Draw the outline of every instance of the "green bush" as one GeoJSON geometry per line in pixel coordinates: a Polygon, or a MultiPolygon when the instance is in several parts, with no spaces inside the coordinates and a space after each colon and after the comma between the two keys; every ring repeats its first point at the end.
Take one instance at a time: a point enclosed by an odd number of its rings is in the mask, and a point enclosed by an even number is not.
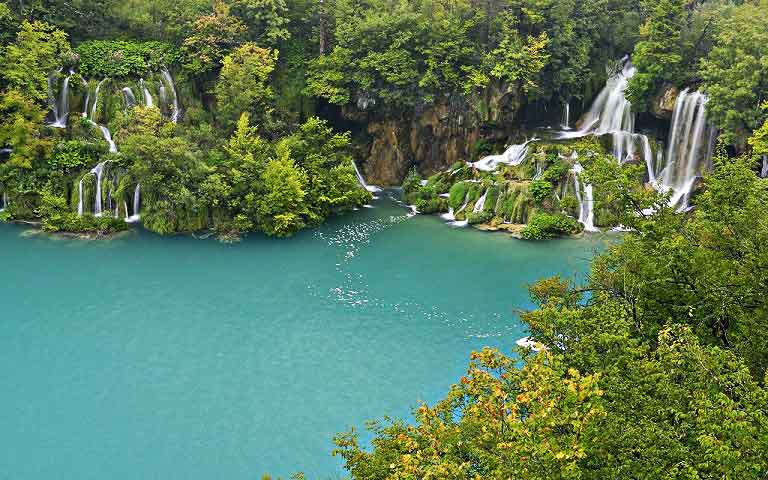
{"type": "Polygon", "coordinates": [[[475,224],[486,223],[492,219],[494,213],[486,211],[476,213],[472,212],[468,213],[466,219],[469,224],[473,225],[475,224]]]}
{"type": "Polygon", "coordinates": [[[530,240],[536,240],[552,238],[562,235],[568,235],[577,233],[581,231],[582,227],[580,223],[572,218],[562,214],[558,214],[538,213],[532,217],[529,223],[521,232],[522,238],[530,240]]]}
{"type": "Polygon", "coordinates": [[[439,197],[435,197],[430,199],[418,199],[415,204],[418,212],[425,214],[431,214],[440,212],[444,211],[448,208],[444,199],[439,197]]]}
{"type": "Polygon", "coordinates": [[[538,203],[540,203],[547,198],[552,194],[553,188],[552,184],[548,181],[544,180],[535,180],[530,184],[529,190],[534,199],[538,203]]]}
{"type": "Polygon", "coordinates": [[[80,44],[75,50],[79,57],[79,73],[84,77],[138,77],[159,69],[164,66],[169,66],[179,61],[180,57],[179,51],[170,44],[156,41],[139,42],[135,41],[111,40],[92,40],[80,44]]]}
{"type": "Polygon", "coordinates": [[[449,206],[455,210],[462,206],[466,197],[468,190],[470,184],[466,182],[458,182],[452,186],[449,192],[449,206]]]}
{"type": "Polygon", "coordinates": [[[407,195],[415,191],[420,187],[420,183],[422,178],[415,167],[412,167],[403,182],[402,187],[404,194],[407,195]]]}

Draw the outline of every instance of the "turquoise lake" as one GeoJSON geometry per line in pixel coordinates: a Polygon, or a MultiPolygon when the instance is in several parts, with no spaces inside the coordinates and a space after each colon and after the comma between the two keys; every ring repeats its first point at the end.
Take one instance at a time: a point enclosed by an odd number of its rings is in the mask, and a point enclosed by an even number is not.
{"type": "Polygon", "coordinates": [[[345,476],[339,459],[331,456],[333,434],[354,427],[362,429],[366,420],[388,416],[407,417],[420,400],[436,402],[465,371],[470,352],[490,345],[510,353],[525,330],[514,310],[529,307],[525,284],[554,273],[583,277],[590,259],[606,237],[533,243],[513,240],[504,235],[447,227],[438,217],[408,216],[406,210],[384,194],[374,205],[283,241],[254,236],[234,245],[185,237],[164,238],[140,230],[111,241],[88,242],[26,235],[23,227],[0,224],[0,253],[3,268],[0,286],[0,378],[3,384],[0,399],[0,478],[101,480],[166,479],[258,479],[264,473],[285,477],[302,470],[310,478],[337,478],[345,476]]]}

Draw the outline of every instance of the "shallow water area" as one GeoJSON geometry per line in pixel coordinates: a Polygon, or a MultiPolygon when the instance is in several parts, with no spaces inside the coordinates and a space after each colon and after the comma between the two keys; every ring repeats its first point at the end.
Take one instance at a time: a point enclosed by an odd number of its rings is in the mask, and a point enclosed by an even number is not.
{"type": "Polygon", "coordinates": [[[413,215],[384,191],[371,205],[284,241],[254,235],[235,245],[184,237],[165,238],[143,231],[106,241],[87,241],[24,235],[24,227],[0,224],[0,254],[4,272],[0,295],[0,377],[5,383],[0,401],[0,472],[11,478],[134,479],[138,478],[253,479],[266,472],[284,477],[301,470],[311,478],[336,478],[345,475],[338,459],[331,457],[332,435],[384,415],[406,417],[419,400],[436,402],[465,371],[470,352],[489,345],[510,352],[526,333],[514,310],[529,307],[525,284],[555,273],[582,277],[595,250],[603,247],[603,235],[536,243],[513,240],[507,235],[448,228],[439,217],[413,215]]]}

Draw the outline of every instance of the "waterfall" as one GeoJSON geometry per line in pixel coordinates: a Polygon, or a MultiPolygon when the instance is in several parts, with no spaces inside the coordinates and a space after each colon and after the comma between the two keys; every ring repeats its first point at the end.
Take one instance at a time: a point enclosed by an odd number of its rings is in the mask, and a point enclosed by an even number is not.
{"type": "Polygon", "coordinates": [[[136,100],[133,92],[131,88],[126,86],[122,90],[124,98],[126,105],[127,108],[133,108],[136,104],[136,100]]]}
{"type": "Polygon", "coordinates": [[[8,199],[7,192],[3,191],[2,196],[0,199],[0,212],[4,211],[8,206],[8,199]]]}
{"type": "Polygon", "coordinates": [[[604,87],[595,99],[582,121],[581,128],[574,131],[560,132],[559,139],[566,139],[579,138],[589,135],[599,136],[608,134],[612,135],[612,153],[619,162],[634,161],[638,153],[642,155],[650,182],[655,183],[656,177],[653,166],[653,155],[648,136],[634,132],[634,115],[631,110],[631,104],[625,97],[625,92],[628,86],[629,80],[635,73],[635,69],[629,60],[625,57],[621,71],[609,76],[604,87]]]}
{"type": "Polygon", "coordinates": [[[365,189],[370,192],[377,192],[382,189],[376,186],[371,186],[367,184],[362,174],[354,161],[351,162],[354,168],[358,182],[365,189]]]}
{"type": "Polygon", "coordinates": [[[141,218],[139,213],[140,209],[140,185],[141,184],[137,183],[134,193],[133,198],[133,213],[129,218],[128,216],[127,205],[125,206],[126,210],[126,217],[125,221],[128,223],[132,223],[136,222],[141,218]]]}
{"type": "Polygon", "coordinates": [[[58,100],[56,98],[53,89],[53,75],[48,77],[49,101],[54,117],[54,121],[48,125],[55,128],[66,128],[67,120],[69,113],[69,84],[71,75],[75,73],[70,70],[68,75],[65,77],[61,91],[58,100]]]}
{"type": "Polygon", "coordinates": [[[171,121],[175,123],[177,122],[180,116],[180,111],[178,101],[178,97],[174,82],[172,77],[168,71],[164,66],[161,71],[161,75],[171,89],[173,103],[172,104],[173,108],[171,110],[171,121]]]}
{"type": "Polygon", "coordinates": [[[486,198],[488,192],[487,188],[482,196],[477,200],[473,209],[473,213],[481,213],[484,207],[486,198]]]}
{"type": "Polygon", "coordinates": [[[150,92],[146,86],[144,80],[140,78],[140,87],[142,91],[144,99],[145,105],[146,107],[150,108],[154,106],[154,104],[152,96],[150,92]]]}
{"type": "Polygon", "coordinates": [[[579,204],[579,216],[578,220],[584,227],[585,231],[590,232],[595,232],[600,231],[594,225],[594,209],[593,188],[591,184],[585,184],[582,191],[582,187],[579,180],[579,175],[583,172],[583,168],[577,161],[571,170],[574,180],[574,185],[576,197],[579,204]]]}
{"type": "Polygon", "coordinates": [[[768,177],[768,156],[766,155],[762,155],[762,162],[760,178],[764,178],[768,177]]]}
{"type": "Polygon", "coordinates": [[[521,144],[509,146],[502,154],[487,156],[474,163],[469,163],[472,167],[483,171],[492,172],[501,164],[505,164],[515,166],[521,164],[527,156],[529,151],[529,144],[539,139],[535,137],[521,144]]]}
{"type": "Polygon", "coordinates": [[[441,218],[447,221],[455,221],[455,217],[453,208],[451,207],[450,206],[448,212],[441,215],[441,218]]]}
{"type": "Polygon", "coordinates": [[[96,175],[96,195],[94,207],[94,216],[102,216],[102,176],[106,162],[101,162],[94,167],[89,173],[96,175]]]}
{"type": "Polygon", "coordinates": [[[83,78],[82,81],[83,85],[85,89],[86,94],[83,107],[82,117],[84,118],[88,118],[88,107],[90,99],[90,90],[88,82],[86,82],[83,78]]]}
{"type": "Polygon", "coordinates": [[[676,100],[672,118],[664,167],[659,175],[661,188],[672,192],[670,205],[686,209],[688,205],[690,194],[693,189],[696,179],[709,164],[709,147],[702,152],[702,147],[709,137],[707,133],[706,109],[707,97],[698,92],[691,92],[686,89],[681,91],[676,100]]]}
{"type": "Polygon", "coordinates": [[[117,152],[117,148],[115,143],[112,139],[111,134],[107,127],[106,126],[98,125],[98,127],[100,130],[104,138],[107,142],[109,145],[109,151],[113,153],[117,152]]]}
{"type": "Polygon", "coordinates": [[[565,102],[564,104],[563,119],[561,126],[564,130],[570,130],[570,106],[569,102],[565,102]]]}
{"type": "Polygon", "coordinates": [[[82,216],[83,214],[83,180],[85,176],[79,180],[79,191],[78,210],[78,216],[82,216]]]}
{"type": "Polygon", "coordinates": [[[94,122],[96,121],[97,106],[99,98],[99,94],[102,84],[108,79],[104,78],[97,85],[94,94],[94,101],[91,110],[90,120],[94,122]]]}

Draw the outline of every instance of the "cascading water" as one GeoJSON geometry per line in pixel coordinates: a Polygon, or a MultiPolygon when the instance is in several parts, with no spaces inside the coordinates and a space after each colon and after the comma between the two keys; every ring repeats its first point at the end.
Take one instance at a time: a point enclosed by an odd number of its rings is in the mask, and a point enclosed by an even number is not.
{"type": "Polygon", "coordinates": [[[484,171],[490,172],[495,171],[500,164],[503,164],[515,166],[521,164],[527,156],[530,148],[529,144],[538,140],[537,138],[533,138],[521,144],[509,146],[504,153],[496,155],[489,155],[473,163],[468,163],[474,168],[484,171]]]}
{"type": "Polygon", "coordinates": [[[561,127],[565,130],[570,130],[570,106],[569,102],[564,103],[563,120],[561,127]]]}
{"type": "Polygon", "coordinates": [[[124,98],[125,103],[127,108],[133,108],[136,104],[136,100],[133,92],[131,88],[126,86],[122,90],[122,91],[124,98]]]}
{"type": "Polygon", "coordinates": [[[685,88],[677,97],[673,113],[664,167],[659,176],[660,188],[671,191],[670,205],[687,209],[691,191],[694,187],[696,179],[708,165],[710,152],[708,147],[702,148],[709,137],[707,130],[706,109],[707,97],[698,92],[691,92],[685,88]]]}
{"type": "Polygon", "coordinates": [[[144,99],[145,106],[149,108],[150,108],[154,106],[154,102],[152,96],[150,92],[146,86],[144,80],[140,78],[140,87],[142,91],[144,99]]]}
{"type": "MultiPolygon", "coordinates": [[[[55,96],[53,85],[54,75],[49,76],[48,80],[49,100],[54,118],[54,121],[48,125],[55,128],[66,128],[67,120],[69,113],[69,84],[71,75],[75,73],[70,70],[68,75],[64,78],[61,92],[60,92],[58,100],[55,96]]],[[[60,69],[57,73],[61,71],[60,69]]]]}
{"type": "Polygon", "coordinates": [[[82,216],[84,212],[83,191],[83,181],[85,177],[84,177],[79,180],[78,208],[78,216],[82,216]]]}
{"type": "Polygon", "coordinates": [[[171,122],[177,123],[180,116],[180,111],[178,101],[178,97],[174,82],[172,77],[168,71],[164,66],[161,70],[161,76],[165,81],[171,89],[172,97],[171,122]]]}
{"type": "Polygon", "coordinates": [[[91,114],[89,118],[92,122],[96,122],[96,116],[99,97],[100,90],[102,86],[106,81],[106,78],[100,81],[97,85],[94,94],[94,100],[93,104],[91,108],[91,114]]]}
{"type": "Polygon", "coordinates": [[[90,90],[88,82],[87,82],[83,79],[82,78],[82,83],[86,93],[85,100],[84,100],[82,116],[84,118],[88,118],[88,107],[90,99],[90,90]]]}
{"type": "Polygon", "coordinates": [[[96,175],[96,195],[94,207],[94,216],[102,216],[102,177],[104,169],[106,162],[101,162],[94,167],[89,173],[96,175]]]}
{"type": "Polygon", "coordinates": [[[625,57],[621,71],[610,75],[604,87],[598,95],[583,119],[581,126],[578,130],[561,132],[559,138],[564,139],[578,138],[590,135],[600,136],[608,134],[612,135],[612,154],[621,162],[636,160],[637,154],[641,154],[648,171],[649,181],[653,183],[655,179],[653,164],[653,153],[648,136],[634,132],[634,116],[631,110],[631,104],[625,97],[625,92],[628,86],[629,79],[635,74],[635,69],[629,60],[625,57]]]}
{"type": "Polygon", "coordinates": [[[4,211],[8,206],[8,199],[7,192],[3,191],[2,195],[0,198],[0,212],[4,211]]]}
{"type": "Polygon", "coordinates": [[[593,189],[591,184],[586,184],[582,187],[578,176],[583,172],[583,168],[577,161],[571,170],[573,176],[575,193],[579,206],[579,216],[578,220],[584,227],[585,231],[590,232],[595,232],[600,231],[594,225],[594,209],[593,189]]]}
{"type": "Polygon", "coordinates": [[[365,180],[362,174],[354,161],[352,163],[355,171],[358,182],[361,186],[370,192],[377,192],[382,191],[380,187],[368,185],[365,180]]]}
{"type": "MultiPolygon", "coordinates": [[[[134,193],[133,198],[133,212],[131,216],[126,218],[125,221],[128,223],[132,223],[136,222],[140,220],[140,213],[139,215],[140,207],[140,185],[141,184],[137,183],[134,193]]],[[[125,205],[126,213],[127,217],[127,205],[125,205]]]]}
{"type": "Polygon", "coordinates": [[[109,151],[113,153],[117,152],[117,147],[111,136],[111,134],[107,127],[102,125],[98,125],[98,129],[99,128],[104,138],[109,145],[109,151]]]}
{"type": "Polygon", "coordinates": [[[477,201],[473,209],[473,213],[480,213],[484,209],[486,198],[488,191],[487,189],[483,194],[477,201]]]}

